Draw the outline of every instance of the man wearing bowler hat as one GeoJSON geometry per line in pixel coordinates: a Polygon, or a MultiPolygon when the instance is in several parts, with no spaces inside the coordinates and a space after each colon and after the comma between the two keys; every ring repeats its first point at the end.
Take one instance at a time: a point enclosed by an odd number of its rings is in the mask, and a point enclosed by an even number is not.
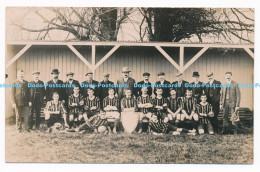
{"type": "Polygon", "coordinates": [[[44,102],[44,98],[46,95],[44,82],[40,80],[39,81],[40,72],[38,71],[34,71],[33,73],[32,71],[33,80],[29,83],[31,84],[30,93],[30,98],[32,102],[31,115],[32,113],[31,117],[33,117],[33,113],[35,113],[35,120],[34,124],[32,119],[31,118],[30,128],[31,130],[33,126],[35,123],[35,129],[38,130],[40,125],[40,114],[41,108],[44,102]]]}
{"type": "Polygon", "coordinates": [[[94,95],[97,97],[101,96],[99,94],[99,88],[98,86],[99,82],[93,79],[93,73],[91,72],[87,72],[85,76],[86,76],[86,80],[81,83],[81,92],[84,98],[85,96],[85,99],[88,95],[88,90],[89,88],[93,88],[94,92],[94,95]]]}
{"type": "Polygon", "coordinates": [[[207,82],[208,86],[206,87],[205,88],[205,95],[206,93],[208,103],[212,105],[214,115],[211,119],[210,117],[210,121],[213,127],[215,133],[218,133],[218,119],[219,109],[220,103],[219,105],[220,100],[221,82],[214,79],[214,77],[213,72],[211,72],[206,75],[207,76],[209,81],[207,82]]]}
{"type": "MultiPolygon", "coordinates": [[[[170,91],[169,93],[170,87],[169,89],[170,82],[166,80],[165,79],[165,73],[163,72],[158,73],[157,75],[159,79],[159,81],[158,81],[154,84],[158,87],[161,87],[163,91],[162,95],[164,99],[165,98],[166,98],[170,96],[170,91]]],[[[156,92],[156,88],[154,88],[154,94],[157,95],[156,92]]]]}
{"type": "Polygon", "coordinates": [[[53,69],[51,73],[52,78],[53,79],[47,82],[46,91],[46,97],[47,101],[51,101],[53,99],[52,97],[54,92],[57,92],[59,95],[59,100],[63,101],[64,104],[65,100],[65,91],[64,87],[61,86],[64,84],[63,81],[58,79],[59,77],[59,73],[60,73],[58,69],[53,69]]]}
{"type": "Polygon", "coordinates": [[[192,85],[191,90],[192,88],[193,97],[195,97],[197,101],[198,104],[200,101],[200,96],[205,93],[204,87],[202,82],[200,81],[199,80],[199,72],[195,71],[192,76],[193,78],[193,82],[189,84],[191,84],[192,85]]]}
{"type": "Polygon", "coordinates": [[[184,80],[183,79],[183,73],[179,72],[181,73],[177,73],[176,75],[177,79],[178,80],[172,83],[173,84],[178,86],[176,87],[175,88],[176,92],[176,96],[177,98],[182,97],[184,97],[186,92],[186,88],[185,84],[188,84],[188,82],[184,80]]]}
{"type": "Polygon", "coordinates": [[[114,83],[109,80],[109,78],[110,74],[106,73],[103,73],[103,78],[104,78],[102,82],[101,83],[101,87],[99,88],[100,90],[100,100],[101,108],[103,108],[103,99],[107,97],[109,95],[108,90],[110,88],[114,88],[114,83]]]}
{"type": "Polygon", "coordinates": [[[67,104],[69,96],[71,96],[74,92],[73,90],[75,85],[80,85],[78,81],[73,79],[74,74],[73,72],[69,72],[65,75],[67,76],[67,81],[64,82],[65,85],[67,85],[67,87],[65,87],[65,91],[66,95],[65,94],[66,98],[65,96],[66,107],[67,105],[67,104]]]}
{"type": "Polygon", "coordinates": [[[122,74],[123,78],[117,81],[117,85],[125,85],[122,87],[116,87],[116,92],[118,96],[119,99],[121,100],[125,95],[125,89],[130,89],[131,91],[131,95],[133,96],[134,94],[137,98],[136,89],[134,88],[135,80],[133,78],[129,77],[129,73],[131,72],[128,67],[123,67],[122,70],[122,74]]]}
{"type": "MultiPolygon", "coordinates": [[[[140,85],[145,85],[145,88],[146,86],[148,90],[147,93],[150,97],[152,94],[152,90],[151,83],[149,81],[150,73],[146,72],[144,73],[143,74],[144,80],[137,83],[138,86],[140,85]]],[[[138,97],[142,95],[142,91],[141,91],[143,86],[142,87],[137,87],[137,95],[138,97]]]]}

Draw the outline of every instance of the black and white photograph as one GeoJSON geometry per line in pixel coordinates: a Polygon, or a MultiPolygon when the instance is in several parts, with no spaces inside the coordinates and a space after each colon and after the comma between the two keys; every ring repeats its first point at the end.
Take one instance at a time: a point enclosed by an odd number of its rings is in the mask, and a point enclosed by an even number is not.
{"type": "Polygon", "coordinates": [[[177,7],[89,7],[76,5],[71,7],[45,6],[9,6],[5,8],[5,83],[0,85],[5,88],[5,163],[37,163],[146,164],[254,164],[254,88],[260,87],[254,80],[255,8],[177,7]]]}

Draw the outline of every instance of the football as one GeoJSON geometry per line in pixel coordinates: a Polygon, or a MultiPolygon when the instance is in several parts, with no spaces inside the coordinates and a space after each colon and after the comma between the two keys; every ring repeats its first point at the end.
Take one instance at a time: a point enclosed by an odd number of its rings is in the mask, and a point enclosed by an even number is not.
{"type": "Polygon", "coordinates": [[[103,133],[108,129],[104,126],[100,126],[99,125],[98,130],[99,133],[103,133]]]}

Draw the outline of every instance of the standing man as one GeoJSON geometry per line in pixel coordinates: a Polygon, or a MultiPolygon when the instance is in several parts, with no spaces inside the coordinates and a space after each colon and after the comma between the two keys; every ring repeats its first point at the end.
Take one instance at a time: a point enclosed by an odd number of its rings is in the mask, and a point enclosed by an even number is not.
{"type": "Polygon", "coordinates": [[[65,90],[63,86],[62,88],[63,83],[64,82],[58,79],[59,77],[59,73],[60,73],[58,69],[53,69],[51,73],[52,78],[53,79],[47,82],[46,91],[46,97],[47,101],[49,101],[53,100],[53,93],[56,92],[57,92],[59,96],[59,100],[63,101],[64,104],[65,100],[65,90]]]}
{"type": "Polygon", "coordinates": [[[100,90],[100,101],[101,109],[103,109],[103,102],[104,98],[106,98],[109,94],[108,92],[109,88],[113,88],[114,87],[114,83],[109,80],[109,75],[111,74],[105,73],[103,75],[104,78],[102,82],[101,81],[101,87],[99,88],[100,90]],[[104,87],[102,87],[103,84],[104,87]]]}
{"type": "Polygon", "coordinates": [[[82,82],[81,85],[82,89],[81,89],[83,97],[86,97],[84,98],[88,97],[88,90],[89,88],[93,88],[94,92],[94,95],[97,97],[99,97],[99,93],[98,82],[99,81],[93,80],[93,73],[91,72],[87,72],[85,76],[86,76],[86,81],[82,82]]]}
{"type": "Polygon", "coordinates": [[[177,81],[176,81],[171,84],[177,85],[177,87],[175,87],[176,92],[176,96],[177,98],[181,97],[185,97],[186,89],[186,85],[185,87],[186,82],[188,85],[188,82],[184,80],[183,79],[183,73],[177,73],[176,76],[177,77],[177,81]]]}
{"type": "MultiPolygon", "coordinates": [[[[226,72],[225,76],[226,80],[226,87],[222,87],[221,91],[220,102],[220,109],[223,109],[223,128],[222,133],[225,134],[228,132],[229,123],[228,119],[229,111],[230,109],[231,116],[233,116],[235,112],[239,110],[241,94],[240,96],[240,90],[236,81],[231,80],[232,76],[232,73],[230,72],[226,72]]],[[[238,128],[237,124],[237,120],[233,120],[232,123],[234,127],[234,134],[237,134],[237,130],[238,128]]],[[[229,119],[232,120],[232,119],[233,118],[229,119]]],[[[239,119],[238,116],[237,118],[239,119]]]]}
{"type": "Polygon", "coordinates": [[[210,121],[213,127],[215,133],[218,133],[218,118],[220,103],[219,105],[220,100],[221,82],[214,79],[214,76],[212,71],[211,73],[207,74],[208,80],[209,80],[207,84],[210,86],[205,87],[205,91],[207,98],[208,103],[212,105],[213,110],[214,114],[214,117],[210,118],[210,121]]]}
{"type": "Polygon", "coordinates": [[[64,82],[65,85],[68,85],[68,87],[65,87],[65,88],[66,95],[65,100],[67,106],[69,95],[70,97],[73,93],[74,95],[74,87],[75,85],[79,86],[80,85],[78,81],[73,79],[74,74],[73,72],[69,72],[65,75],[67,76],[67,81],[64,82]]]}
{"type": "Polygon", "coordinates": [[[123,67],[122,70],[122,74],[123,78],[117,81],[117,85],[125,85],[122,87],[116,87],[116,92],[118,96],[119,99],[121,100],[125,95],[125,89],[129,89],[131,90],[131,94],[133,97],[133,95],[137,97],[136,90],[134,87],[135,81],[133,78],[129,77],[129,73],[132,72],[127,68],[129,67],[123,67]]]}
{"type": "MultiPolygon", "coordinates": [[[[162,89],[163,94],[162,92],[163,99],[164,98],[166,98],[170,96],[170,94],[169,90],[170,90],[168,86],[170,85],[170,82],[166,80],[165,79],[165,73],[163,72],[162,72],[158,73],[158,75],[159,81],[158,81],[154,84],[158,86],[156,87],[161,87],[162,89]]],[[[156,88],[154,88],[154,94],[157,95],[156,90],[156,88]]]]}
{"type": "Polygon", "coordinates": [[[32,105],[30,98],[30,90],[28,87],[28,82],[24,80],[24,74],[23,70],[18,70],[17,75],[17,79],[10,83],[16,85],[16,86],[11,87],[11,100],[12,108],[14,108],[16,117],[16,128],[18,131],[20,133],[22,129],[22,121],[21,119],[23,114],[24,120],[24,126],[25,130],[29,132],[30,130],[29,125],[31,117],[31,112],[30,114],[29,106],[33,106],[32,105]]]}
{"type": "MultiPolygon", "coordinates": [[[[150,73],[146,72],[144,73],[143,74],[144,80],[137,83],[138,85],[144,85],[145,83],[145,88],[146,86],[148,90],[147,93],[150,97],[152,94],[152,90],[151,83],[149,81],[150,73]]],[[[137,95],[138,97],[142,95],[142,88],[143,86],[141,87],[137,87],[137,95]]]]}
{"type": "MultiPolygon", "coordinates": [[[[44,98],[46,95],[44,82],[40,80],[39,81],[40,72],[36,71],[32,72],[33,80],[30,82],[31,86],[30,93],[30,98],[32,102],[31,115],[31,117],[33,117],[33,113],[35,113],[35,129],[38,130],[40,125],[40,114],[41,108],[44,102],[44,98]]],[[[31,119],[30,129],[32,129],[34,124],[33,125],[33,120],[31,119]]]]}
{"type": "Polygon", "coordinates": [[[193,78],[193,82],[189,84],[193,85],[192,86],[192,89],[193,97],[195,97],[197,101],[198,104],[200,101],[200,96],[205,93],[204,88],[204,84],[200,81],[199,80],[199,76],[200,76],[198,72],[194,71],[192,76],[193,78]]]}

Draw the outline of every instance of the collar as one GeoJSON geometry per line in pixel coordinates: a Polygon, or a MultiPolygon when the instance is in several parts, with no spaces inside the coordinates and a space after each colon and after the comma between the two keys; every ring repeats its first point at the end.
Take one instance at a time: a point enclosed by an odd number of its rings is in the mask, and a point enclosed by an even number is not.
{"type": "Polygon", "coordinates": [[[200,102],[200,104],[204,106],[208,104],[208,102],[202,103],[204,102],[200,102]]]}

